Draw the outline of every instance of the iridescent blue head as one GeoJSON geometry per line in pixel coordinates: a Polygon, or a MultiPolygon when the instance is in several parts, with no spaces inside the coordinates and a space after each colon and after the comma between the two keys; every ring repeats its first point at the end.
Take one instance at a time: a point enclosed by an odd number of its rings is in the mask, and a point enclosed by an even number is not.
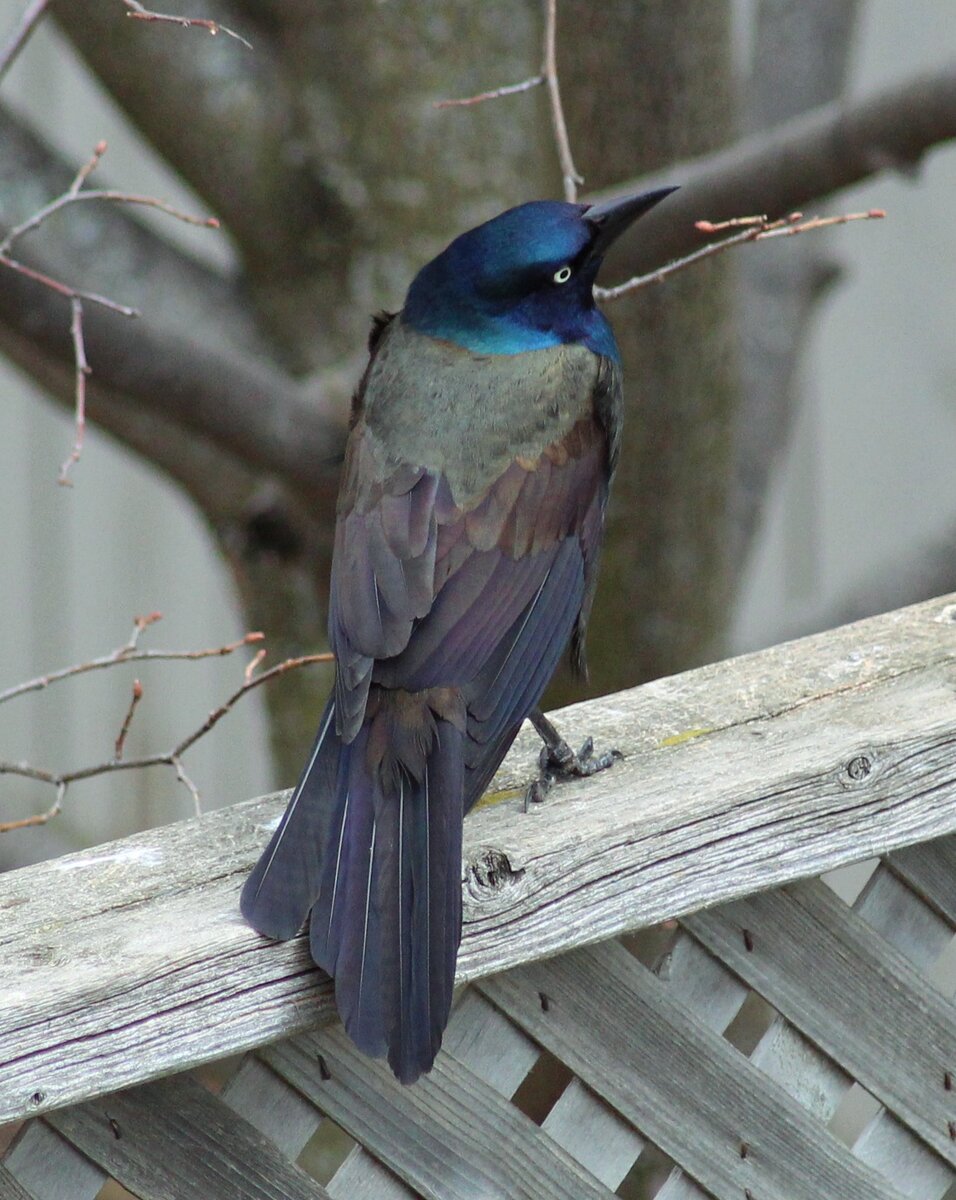
{"type": "Polygon", "coordinates": [[[418,331],[482,354],[515,354],[565,343],[583,343],[599,354],[619,357],[611,327],[595,305],[592,285],[608,247],[634,221],[676,189],[665,188],[597,205],[536,201],[516,207],[458,237],[442,253],[423,268],[411,284],[401,319],[418,331]]]}

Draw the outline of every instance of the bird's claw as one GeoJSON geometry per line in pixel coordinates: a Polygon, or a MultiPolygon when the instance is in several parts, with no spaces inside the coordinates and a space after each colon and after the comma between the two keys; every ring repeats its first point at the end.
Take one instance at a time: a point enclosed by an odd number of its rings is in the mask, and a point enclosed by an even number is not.
{"type": "Polygon", "coordinates": [[[528,786],[525,796],[525,813],[532,804],[542,803],[555,782],[576,778],[586,778],[610,767],[614,762],[623,758],[623,754],[616,747],[595,756],[593,738],[587,737],[576,754],[564,739],[559,737],[552,743],[546,741],[539,754],[539,774],[528,786]]]}

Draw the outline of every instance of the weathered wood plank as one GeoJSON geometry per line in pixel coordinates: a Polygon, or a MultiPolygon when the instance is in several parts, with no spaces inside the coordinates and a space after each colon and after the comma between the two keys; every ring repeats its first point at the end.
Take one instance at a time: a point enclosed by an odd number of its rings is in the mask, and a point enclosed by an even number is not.
{"type": "Polygon", "coordinates": [[[544,962],[537,962],[479,984],[480,989],[574,1070],[576,1074],[632,1122],[718,1200],[741,1200],[746,1188],[762,1200],[854,1200],[899,1197],[899,1193],[858,1162],[820,1124],[720,1036],[697,1021],[669,997],[660,982],[617,943],[610,942],[544,962]],[[539,1000],[542,991],[550,999],[545,1012],[539,1000]]]}
{"type": "MultiPolygon", "coordinates": [[[[455,1057],[485,1083],[505,1097],[511,1097],[540,1054],[539,1048],[471,987],[458,997],[444,1040],[444,1050],[455,1057]]],[[[329,1184],[330,1195],[348,1200],[355,1196],[381,1197],[385,1200],[405,1200],[413,1194],[404,1183],[390,1172],[361,1146],[356,1146],[329,1184]]],[[[313,1063],[313,1073],[321,1076],[321,1072],[313,1063]]]]}
{"type": "Polygon", "coordinates": [[[270,1139],[287,1159],[296,1160],[321,1123],[323,1117],[297,1090],[291,1087],[255,1055],[249,1054],[220,1092],[220,1099],[231,1109],[270,1139]]]}
{"type": "Polygon", "coordinates": [[[328,1200],[328,1192],[283,1156],[272,1143],[189,1076],[180,1075],[49,1113],[45,1120],[120,1183],[145,1200],[265,1200],[328,1200]]]}
{"type": "Polygon", "coordinates": [[[626,1176],[646,1144],[644,1139],[577,1079],[573,1078],[542,1123],[542,1129],[608,1188],[616,1189],[626,1176]]]}
{"type": "MultiPolygon", "coordinates": [[[[823,1122],[828,1122],[851,1082],[847,1074],[782,1018],[776,1018],[751,1055],[751,1060],[823,1122]]],[[[923,969],[932,964],[950,937],[947,928],[910,892],[906,891],[884,866],[878,867],[854,905],[855,910],[904,954],[923,969]]],[[[894,1184],[902,1194],[917,1200],[941,1200],[953,1178],[949,1168],[884,1109],[870,1124],[853,1146],[854,1154],[894,1184]]],[[[707,1017],[726,987],[726,979],[714,972],[730,973],[688,934],[679,935],[671,954],[688,953],[689,945],[697,948],[690,967],[675,979],[679,989],[673,993],[699,1016],[707,1017]],[[701,979],[709,982],[710,992],[699,987],[701,979]]],[[[678,1170],[662,1189],[658,1200],[681,1200],[698,1194],[678,1170]]],[[[658,973],[669,984],[668,972],[658,973]]],[[[735,980],[736,989],[746,990],[735,980]]]]}
{"type": "Polygon", "coordinates": [[[5,1165],[0,1162],[0,1200],[36,1200],[36,1197],[32,1197],[22,1186],[5,1165]]]}
{"type": "Polygon", "coordinates": [[[406,1185],[387,1169],[359,1148],[355,1148],[329,1184],[328,1191],[333,1200],[417,1200],[416,1194],[409,1190],[406,1185]]]}
{"type": "MultiPolygon", "coordinates": [[[[582,705],[563,715],[561,724],[576,736],[584,727],[628,755],[613,771],[556,789],[542,810],[525,814],[516,800],[485,808],[468,819],[465,846],[465,927],[459,979],[469,979],[877,853],[956,830],[956,698],[950,680],[956,653],[956,605],[951,597],[582,705]]],[[[0,1119],[29,1115],[288,1035],[332,1014],[327,981],[309,967],[302,942],[278,946],[257,937],[237,915],[237,891],[284,802],[272,797],[5,876],[0,885],[0,1119]]],[[[526,778],[533,758],[528,739],[520,739],[497,782],[526,778]]]]}
{"type": "Polygon", "coordinates": [[[873,1094],[949,1163],[956,1163],[956,1145],[949,1132],[956,1115],[953,1091],[945,1088],[945,1075],[956,1061],[956,1009],[912,968],[909,962],[818,881],[812,881],[734,902],[715,912],[702,912],[684,919],[687,928],[873,1094]]]}
{"type": "Polygon", "coordinates": [[[944,918],[952,925],[956,925],[956,837],[944,837],[927,844],[905,848],[895,852],[888,857],[888,865],[915,890],[944,918]]]}
{"type": "MultiPolygon", "coordinates": [[[[904,885],[888,865],[880,863],[853,907],[874,929],[919,969],[926,972],[933,966],[952,937],[950,927],[910,889],[904,885]]],[[[874,1116],[853,1144],[854,1154],[894,1182],[903,1194],[915,1200],[943,1200],[955,1177],[953,1171],[888,1110],[884,1108],[874,1116]]],[[[932,857],[936,842],[919,847],[932,857]]]]}
{"type": "Polygon", "coordinates": [[[540,1056],[540,1048],[490,1004],[474,988],[469,987],[455,1008],[443,1043],[444,1048],[501,1095],[510,1098],[521,1084],[540,1056]]]}
{"type": "Polygon", "coordinates": [[[5,1168],[29,1194],[32,1200],[95,1200],[107,1178],[106,1173],[41,1120],[34,1120],[22,1128],[4,1158],[5,1168]]]}
{"type": "Polygon", "coordinates": [[[431,1073],[410,1090],[400,1086],[383,1063],[372,1063],[357,1051],[339,1026],[263,1048],[265,1060],[400,1177],[429,1200],[508,1200],[517,1195],[529,1200],[611,1200],[611,1194],[521,1112],[450,1055],[442,1056],[431,1073]],[[316,1070],[317,1057],[322,1054],[329,1079],[316,1070]]]}

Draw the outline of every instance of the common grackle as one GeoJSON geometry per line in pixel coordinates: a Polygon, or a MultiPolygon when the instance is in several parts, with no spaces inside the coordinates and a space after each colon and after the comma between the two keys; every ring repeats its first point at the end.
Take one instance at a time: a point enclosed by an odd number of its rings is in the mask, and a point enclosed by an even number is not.
{"type": "Polygon", "coordinates": [[[407,1084],[431,1068],[448,1021],[461,928],[462,817],[477,801],[542,692],[570,640],[573,660],[581,667],[609,487],[618,454],[622,410],[619,354],[611,327],[593,302],[594,279],[610,242],[674,189],[663,189],[595,205],[537,201],[514,208],[457,238],[415,276],[400,314],[377,317],[370,339],[370,359],[355,397],[338,506],[330,595],[329,632],[337,674],[311,754],[281,822],[242,891],[242,913],[259,932],[282,940],[295,936],[307,918],[314,961],[334,977],[337,1006],[351,1039],[370,1056],[386,1055],[394,1073],[407,1084]]]}

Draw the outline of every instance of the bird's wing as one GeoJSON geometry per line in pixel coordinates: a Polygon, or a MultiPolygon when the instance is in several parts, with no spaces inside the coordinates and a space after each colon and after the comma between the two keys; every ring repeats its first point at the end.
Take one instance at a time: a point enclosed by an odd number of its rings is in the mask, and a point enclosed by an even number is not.
{"type": "Polygon", "coordinates": [[[338,520],[332,583],[330,630],[338,665],[337,706],[340,733],[348,739],[360,728],[370,682],[412,691],[449,686],[461,688],[469,707],[471,732],[483,743],[498,740],[535,705],[569,638],[592,577],[607,491],[607,434],[599,421],[586,417],[534,460],[516,459],[469,505],[456,505],[444,476],[418,467],[397,467],[376,484],[375,450],[359,425],[353,433],[338,520]]]}
{"type": "Polygon", "coordinates": [[[392,465],[383,470],[361,422],[350,437],[338,507],[330,590],[329,635],[336,662],[336,721],[339,734],[350,742],[361,726],[375,661],[399,654],[409,642],[414,624],[429,613],[434,601],[435,562],[438,534],[436,507],[439,476],[420,467],[392,465]]]}

